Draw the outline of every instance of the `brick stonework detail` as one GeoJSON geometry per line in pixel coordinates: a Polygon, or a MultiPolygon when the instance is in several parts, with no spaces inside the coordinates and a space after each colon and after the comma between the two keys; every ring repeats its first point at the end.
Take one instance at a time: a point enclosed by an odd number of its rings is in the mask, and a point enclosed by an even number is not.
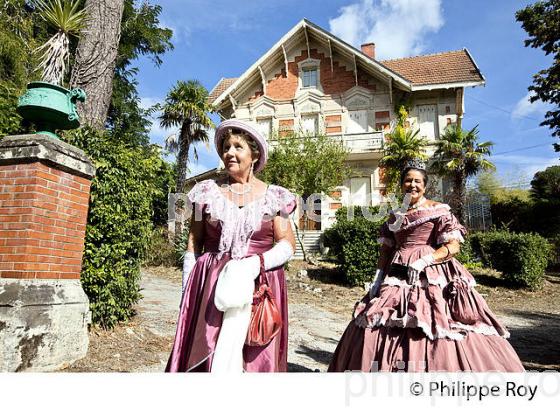
{"type": "MultiPolygon", "coordinates": [[[[310,49],[311,58],[320,60],[320,82],[325,94],[338,94],[343,93],[356,85],[355,77],[353,69],[348,70],[337,61],[333,61],[333,71],[331,71],[330,57],[326,56],[315,49],[310,49]]],[[[307,50],[302,50],[301,54],[295,58],[294,62],[288,62],[288,74],[283,67],[280,73],[277,73],[274,78],[267,83],[266,91],[266,95],[271,98],[277,100],[286,100],[295,98],[298,85],[298,63],[308,58],[307,50]]],[[[358,85],[374,91],[376,90],[375,84],[370,84],[366,74],[358,70],[358,85]]]]}
{"type": "Polygon", "coordinates": [[[340,203],[330,203],[330,208],[331,210],[335,210],[341,208],[342,206],[342,204],[340,203]]]}
{"type": "Polygon", "coordinates": [[[329,115],[325,117],[325,120],[327,124],[332,123],[340,123],[342,119],[342,117],[339,113],[338,115],[329,115]]]}
{"type": "Polygon", "coordinates": [[[339,190],[335,190],[337,191],[331,191],[330,193],[330,197],[334,199],[340,199],[342,195],[341,191],[339,190]]]}
{"type": "Polygon", "coordinates": [[[286,136],[294,132],[294,119],[282,119],[280,120],[279,121],[279,136],[281,137],[286,136]]]}
{"type": "Polygon", "coordinates": [[[80,274],[89,202],[90,180],[48,166],[40,162],[11,165],[0,165],[0,278],[80,279],[80,274]]]}
{"type": "Polygon", "coordinates": [[[338,134],[342,133],[342,129],[341,124],[342,119],[341,115],[329,115],[325,117],[325,121],[326,133],[329,134],[338,134]]]}

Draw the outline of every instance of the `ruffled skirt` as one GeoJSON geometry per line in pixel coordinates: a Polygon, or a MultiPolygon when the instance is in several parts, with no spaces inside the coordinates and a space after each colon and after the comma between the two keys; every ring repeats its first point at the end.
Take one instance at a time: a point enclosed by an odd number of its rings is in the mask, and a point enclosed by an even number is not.
{"type": "MultiPolygon", "coordinates": [[[[507,340],[509,334],[489,308],[482,296],[474,289],[475,281],[471,274],[454,258],[446,262],[430,266],[421,275],[420,283],[415,286],[407,285],[405,277],[389,274],[384,280],[377,297],[359,306],[355,319],[349,324],[336,349],[328,370],[333,373],[350,370],[367,371],[445,371],[449,372],[466,371],[483,372],[487,371],[518,372],[524,371],[521,361],[507,340]]],[[[415,255],[407,255],[407,261],[397,255],[392,261],[405,265],[427,252],[420,251],[415,255]]]]}

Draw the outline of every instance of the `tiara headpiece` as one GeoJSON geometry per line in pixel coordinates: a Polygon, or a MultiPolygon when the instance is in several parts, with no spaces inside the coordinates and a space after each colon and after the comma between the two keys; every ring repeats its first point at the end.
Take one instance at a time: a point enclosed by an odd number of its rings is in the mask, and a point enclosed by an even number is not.
{"type": "Polygon", "coordinates": [[[405,170],[411,168],[422,170],[426,171],[426,163],[420,159],[416,158],[415,159],[407,160],[404,164],[403,170],[405,170]]]}

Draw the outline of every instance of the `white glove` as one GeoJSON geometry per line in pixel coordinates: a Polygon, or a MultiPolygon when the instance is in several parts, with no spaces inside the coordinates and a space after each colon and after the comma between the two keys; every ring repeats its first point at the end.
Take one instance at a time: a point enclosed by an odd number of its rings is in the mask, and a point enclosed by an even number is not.
{"type": "Polygon", "coordinates": [[[232,308],[240,308],[247,304],[252,302],[254,287],[254,280],[260,272],[260,261],[258,256],[255,255],[250,257],[237,260],[231,260],[226,263],[219,275],[216,286],[214,302],[218,310],[224,312],[232,308]]]}
{"type": "Polygon", "coordinates": [[[274,245],[271,249],[263,253],[264,262],[264,266],[265,270],[269,270],[277,267],[282,266],[291,258],[294,252],[292,245],[286,240],[281,240],[274,245]]]}
{"type": "MultiPolygon", "coordinates": [[[[214,302],[219,311],[225,311],[231,308],[241,307],[247,303],[251,303],[254,287],[254,281],[260,273],[260,259],[257,254],[249,257],[237,260],[232,260],[228,261],[222,270],[217,282],[214,302]]],[[[277,243],[269,250],[263,253],[264,269],[269,270],[281,266],[290,259],[293,254],[293,249],[291,245],[288,241],[282,240],[277,243]]]]}
{"type": "Polygon", "coordinates": [[[384,273],[381,269],[377,269],[371,286],[369,290],[369,296],[370,300],[377,296],[378,293],[382,282],[384,277],[384,273]]]}
{"type": "Polygon", "coordinates": [[[182,292],[184,293],[187,283],[188,279],[193,268],[196,262],[196,261],[200,255],[189,251],[187,251],[184,256],[184,259],[182,275],[182,292]]]}
{"type": "Polygon", "coordinates": [[[409,265],[408,272],[408,279],[407,284],[414,285],[419,280],[419,276],[421,272],[425,270],[425,268],[431,265],[435,261],[433,254],[428,254],[417,260],[409,265]]]}

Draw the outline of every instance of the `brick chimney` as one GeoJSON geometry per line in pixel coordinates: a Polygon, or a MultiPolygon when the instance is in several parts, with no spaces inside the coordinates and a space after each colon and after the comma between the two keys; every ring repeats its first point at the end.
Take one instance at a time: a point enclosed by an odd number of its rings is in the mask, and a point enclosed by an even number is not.
{"type": "Polygon", "coordinates": [[[361,52],[373,59],[375,59],[375,43],[366,43],[361,45],[361,52]]]}

